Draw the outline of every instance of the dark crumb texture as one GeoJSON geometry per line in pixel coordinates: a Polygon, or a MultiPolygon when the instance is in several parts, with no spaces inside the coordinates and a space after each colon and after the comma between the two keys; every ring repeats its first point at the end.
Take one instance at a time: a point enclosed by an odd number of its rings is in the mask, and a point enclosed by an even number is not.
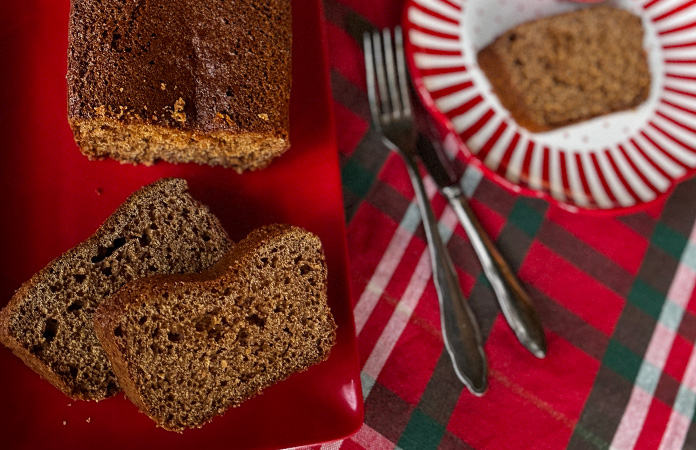
{"type": "Polygon", "coordinates": [[[636,107],[648,97],[650,86],[650,75],[644,50],[642,46],[643,34],[641,19],[627,11],[606,6],[599,6],[525,23],[506,32],[478,54],[478,63],[487,76],[500,100],[518,123],[532,131],[544,131],[613,112],[636,107]]]}
{"type": "Polygon", "coordinates": [[[179,179],[163,179],[136,192],[117,209],[91,237],[53,261],[19,288],[8,304],[0,313],[0,341],[8,347],[30,367],[73,399],[100,400],[119,392],[118,382],[105,353],[94,334],[92,319],[94,311],[106,298],[128,282],[147,275],[193,272],[207,269],[220,259],[231,245],[223,228],[215,216],[188,194],[186,181],[179,179]]]}
{"type": "Polygon", "coordinates": [[[71,4],[68,63],[68,117],[77,142],[83,153],[92,158],[110,157],[125,162],[151,164],[160,159],[172,162],[190,162],[231,167],[239,171],[264,167],[289,147],[289,101],[291,82],[291,13],[289,0],[244,0],[240,1],[206,0],[73,0],[71,4]]]}
{"type": "Polygon", "coordinates": [[[273,225],[256,230],[238,244],[209,271],[195,275],[150,277],[127,285],[98,309],[94,317],[98,338],[104,346],[127,396],[146,414],[165,429],[178,432],[191,427],[199,427],[232,406],[236,406],[273,384],[326,359],[335,341],[335,325],[327,304],[326,266],[320,241],[316,236],[301,229],[285,225],[273,225]]]}

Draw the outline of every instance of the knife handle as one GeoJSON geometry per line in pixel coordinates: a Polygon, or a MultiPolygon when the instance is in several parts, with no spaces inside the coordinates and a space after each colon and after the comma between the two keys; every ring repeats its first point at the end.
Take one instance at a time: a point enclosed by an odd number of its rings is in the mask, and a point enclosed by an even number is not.
{"type": "Polygon", "coordinates": [[[440,305],[440,314],[443,339],[458,378],[476,395],[483,395],[487,386],[487,361],[483,350],[481,333],[474,315],[464,296],[453,264],[439,232],[437,223],[416,164],[412,158],[405,154],[404,158],[416,195],[424,226],[432,263],[433,275],[440,305]]]}
{"type": "Polygon", "coordinates": [[[461,189],[456,184],[442,189],[449,202],[464,228],[479,259],[485,274],[493,289],[505,318],[522,345],[538,358],[544,358],[547,351],[547,345],[541,322],[534,309],[530,297],[515,274],[511,269],[477,219],[461,189]]]}

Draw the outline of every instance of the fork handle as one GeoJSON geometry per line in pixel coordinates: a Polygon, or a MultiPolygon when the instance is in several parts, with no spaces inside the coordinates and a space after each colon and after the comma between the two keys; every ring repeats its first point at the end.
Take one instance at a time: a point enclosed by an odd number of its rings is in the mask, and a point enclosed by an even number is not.
{"type": "Polygon", "coordinates": [[[461,189],[457,184],[442,189],[469,238],[486,276],[491,284],[504,316],[520,342],[533,354],[539,358],[545,358],[547,346],[543,329],[528,294],[497,248],[483,228],[473,212],[461,189]]]}
{"type": "Polygon", "coordinates": [[[475,318],[462,292],[453,264],[439,232],[436,220],[416,164],[412,158],[404,157],[408,173],[414,188],[422,218],[431,258],[435,284],[440,306],[441,324],[444,342],[458,377],[474,395],[483,395],[487,386],[487,364],[482,344],[481,333],[475,318]]]}

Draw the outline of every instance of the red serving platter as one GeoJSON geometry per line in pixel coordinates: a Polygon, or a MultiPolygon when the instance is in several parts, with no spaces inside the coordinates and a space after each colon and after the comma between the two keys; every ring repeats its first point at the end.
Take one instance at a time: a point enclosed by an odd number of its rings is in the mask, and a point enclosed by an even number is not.
{"type": "Polygon", "coordinates": [[[347,267],[345,229],[340,175],[336,148],[321,4],[319,0],[293,0],[293,82],[291,96],[291,149],[263,171],[241,174],[221,168],[159,163],[153,167],[122,165],[114,161],[89,161],[78,151],[67,122],[66,75],[69,1],[38,0],[4,3],[0,7],[0,125],[2,140],[0,155],[0,190],[3,200],[3,219],[0,223],[0,306],[5,304],[19,285],[57,256],[86,238],[135,190],[162,177],[173,176],[187,178],[193,195],[217,213],[233,240],[239,240],[258,225],[281,222],[302,226],[320,236],[325,248],[329,274],[329,302],[338,326],[337,342],[327,361],[288,379],[199,429],[177,434],[159,429],[121,394],[99,403],[71,400],[28,368],[6,348],[0,347],[0,448],[106,449],[201,448],[269,449],[299,446],[342,438],[358,430],[364,418],[347,267]]]}

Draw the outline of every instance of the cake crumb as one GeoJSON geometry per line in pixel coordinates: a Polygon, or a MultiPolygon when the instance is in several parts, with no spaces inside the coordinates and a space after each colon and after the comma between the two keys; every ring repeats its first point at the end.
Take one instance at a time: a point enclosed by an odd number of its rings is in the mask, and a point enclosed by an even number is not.
{"type": "MultiPolygon", "coordinates": [[[[103,192],[102,188],[96,188],[95,191],[98,196],[100,196],[103,192]]],[[[68,406],[71,406],[71,404],[68,404],[68,406]]]]}
{"type": "Polygon", "coordinates": [[[161,83],[160,87],[162,91],[166,90],[166,85],[165,83],[161,83]]]}
{"type": "Polygon", "coordinates": [[[86,419],[86,423],[90,423],[91,421],[91,417],[89,417],[86,419]]]}
{"type": "Polygon", "coordinates": [[[67,421],[64,420],[62,423],[64,427],[65,426],[67,425],[67,421]]]}
{"type": "Polygon", "coordinates": [[[183,112],[186,103],[181,96],[174,104],[174,110],[171,114],[172,118],[176,121],[182,123],[186,123],[186,113],[183,112]]]}
{"type": "Polygon", "coordinates": [[[488,78],[502,104],[520,125],[533,132],[546,131],[617,111],[635,108],[649,96],[651,78],[643,43],[644,32],[640,18],[625,10],[607,6],[597,6],[524,23],[505,32],[482,50],[477,57],[479,66],[488,78]]]}
{"type": "Polygon", "coordinates": [[[158,119],[156,115],[153,115],[152,118],[153,121],[157,121],[158,119]]]}
{"type": "Polygon", "coordinates": [[[70,407],[73,405],[70,403],[68,403],[67,406],[70,407]]]}
{"type": "Polygon", "coordinates": [[[124,88],[122,87],[118,90],[121,92],[125,91],[124,90],[124,88]]]}
{"type": "Polygon", "coordinates": [[[222,362],[221,360],[221,367],[223,368],[227,368],[228,364],[227,361],[223,360],[222,362]]]}
{"type": "Polygon", "coordinates": [[[216,113],[216,119],[220,120],[221,121],[225,121],[228,125],[232,125],[234,123],[228,114],[216,113]]]}
{"type": "Polygon", "coordinates": [[[96,114],[103,117],[104,116],[106,115],[106,107],[105,105],[101,105],[99,106],[94,108],[96,114]]]}
{"type": "Polygon", "coordinates": [[[269,118],[268,114],[264,113],[260,113],[259,115],[258,113],[258,117],[265,121],[268,121],[269,119],[269,118]]]}

